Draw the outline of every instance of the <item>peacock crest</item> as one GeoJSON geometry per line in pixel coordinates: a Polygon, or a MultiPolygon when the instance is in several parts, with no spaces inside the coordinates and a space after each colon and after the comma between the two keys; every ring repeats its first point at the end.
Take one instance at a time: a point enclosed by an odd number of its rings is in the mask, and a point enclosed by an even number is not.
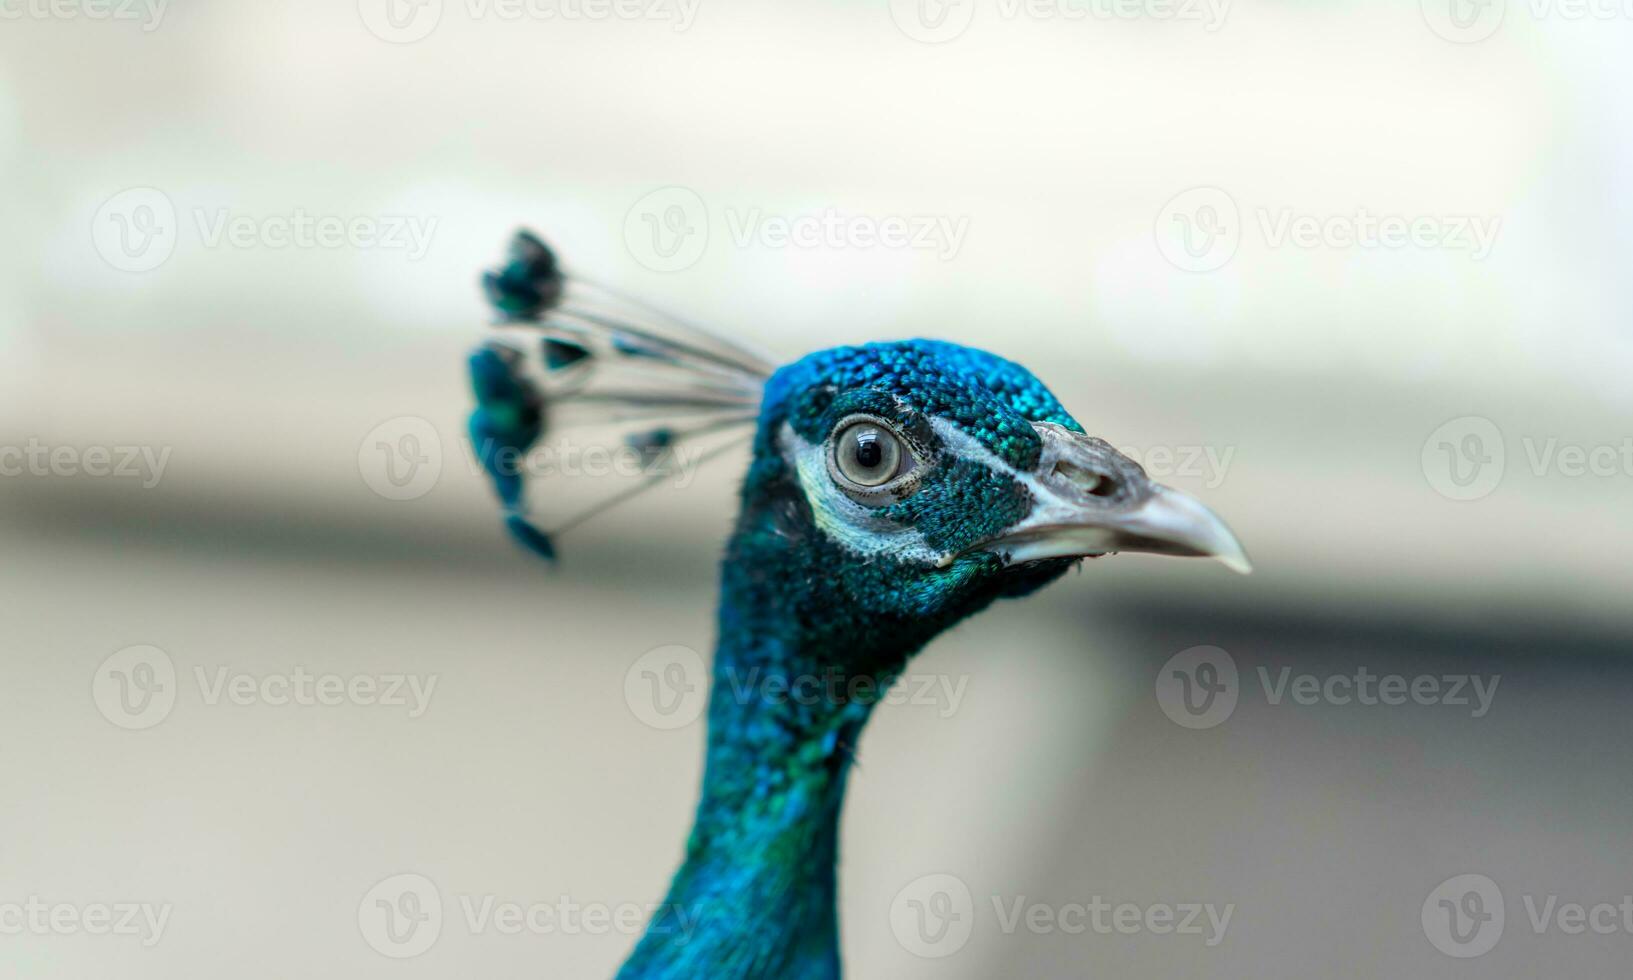
{"type": "Polygon", "coordinates": [[[484,294],[497,314],[493,336],[471,355],[470,370],[478,405],[470,421],[472,444],[504,507],[506,526],[519,543],[545,558],[554,559],[558,535],[672,477],[683,467],[697,467],[745,441],[758,416],[763,387],[775,367],[764,356],[613,288],[565,271],[550,246],[524,229],[513,236],[504,265],[482,275],[484,294]],[[608,448],[616,454],[611,476],[579,510],[546,519],[534,510],[529,477],[545,467],[529,465],[528,456],[546,437],[581,433],[580,447],[608,448]]]}

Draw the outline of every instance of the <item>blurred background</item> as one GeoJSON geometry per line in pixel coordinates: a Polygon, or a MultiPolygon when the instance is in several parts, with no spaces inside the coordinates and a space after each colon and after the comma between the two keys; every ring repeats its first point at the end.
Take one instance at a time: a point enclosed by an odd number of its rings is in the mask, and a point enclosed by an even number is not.
{"type": "Polygon", "coordinates": [[[514,549],[463,443],[464,359],[488,321],[475,281],[519,224],[547,234],[570,265],[789,358],[837,343],[925,334],[990,348],[1035,369],[1085,425],[1226,516],[1257,563],[1247,579],[1212,564],[1129,556],[1093,562],[1034,600],[997,607],[938,641],[912,668],[939,686],[875,715],[845,812],[841,923],[852,977],[1621,976],[1633,941],[1633,902],[1629,594],[1633,587],[1633,281],[1630,277],[1633,9],[1538,0],[1291,4],[1254,0],[858,0],[817,5],[739,0],[365,0],[357,4],[9,0],[1,12],[0,516],[6,625],[0,694],[0,977],[582,977],[612,975],[679,859],[701,767],[702,721],[641,710],[629,681],[658,648],[711,649],[715,570],[744,456],[726,459],[569,534],[555,570],[514,549]],[[1231,690],[1201,714],[1164,684],[1205,661],[1231,690]],[[1166,931],[1161,907],[1230,910],[1226,926],[1166,931]],[[1400,676],[1397,704],[1351,696],[1369,676],[1400,676]],[[1129,929],[1082,924],[1097,902],[1134,908],[1129,929]],[[519,907],[522,927],[497,926],[497,907],[519,907]]]}

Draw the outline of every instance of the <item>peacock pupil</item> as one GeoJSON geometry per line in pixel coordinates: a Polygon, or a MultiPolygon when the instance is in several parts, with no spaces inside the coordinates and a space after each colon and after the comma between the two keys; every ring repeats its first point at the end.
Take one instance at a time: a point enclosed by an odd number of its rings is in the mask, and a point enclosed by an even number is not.
{"type": "Polygon", "coordinates": [[[858,487],[874,487],[883,485],[897,476],[900,469],[904,451],[900,442],[894,434],[880,425],[867,422],[858,422],[847,427],[839,436],[835,462],[843,481],[858,487]]]}
{"type": "Polygon", "coordinates": [[[878,467],[883,458],[884,452],[880,445],[877,433],[869,432],[858,436],[855,454],[856,462],[862,467],[868,469],[874,469],[878,467]]]}

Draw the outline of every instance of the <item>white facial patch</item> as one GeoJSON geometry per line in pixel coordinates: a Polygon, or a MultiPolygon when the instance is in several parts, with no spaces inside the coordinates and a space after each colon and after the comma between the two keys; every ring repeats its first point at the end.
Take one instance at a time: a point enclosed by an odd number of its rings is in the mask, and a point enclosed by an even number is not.
{"type": "Polygon", "coordinates": [[[1016,526],[1044,522],[1052,517],[1050,512],[1061,503],[1057,492],[1044,484],[1034,472],[1018,470],[1003,460],[972,436],[952,423],[940,418],[932,418],[932,428],[946,449],[967,460],[981,464],[1012,479],[1026,488],[1034,502],[1034,512],[1016,526]]]}
{"type": "Polygon", "coordinates": [[[901,526],[883,517],[878,508],[869,507],[855,501],[835,484],[828,471],[826,444],[808,442],[798,434],[785,422],[779,434],[779,447],[785,459],[794,466],[818,529],[847,550],[862,557],[888,556],[896,560],[931,565],[949,564],[952,556],[933,550],[916,529],[901,526]]]}
{"type": "MultiPolygon", "coordinates": [[[[957,555],[932,548],[917,529],[901,526],[884,518],[878,509],[858,503],[836,485],[828,472],[826,444],[807,442],[785,422],[780,432],[780,448],[785,459],[794,465],[818,529],[844,548],[860,556],[888,555],[894,559],[944,567],[950,564],[957,555]]],[[[950,421],[932,417],[931,424],[945,451],[981,465],[1023,484],[1037,501],[1049,500],[1054,496],[1030,473],[1021,473],[950,421]]]]}

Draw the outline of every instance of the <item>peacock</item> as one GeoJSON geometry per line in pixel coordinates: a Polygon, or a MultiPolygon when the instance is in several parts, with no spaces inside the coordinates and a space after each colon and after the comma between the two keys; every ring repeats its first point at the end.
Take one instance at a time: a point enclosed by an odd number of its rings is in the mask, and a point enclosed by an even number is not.
{"type": "Polygon", "coordinates": [[[874,707],[911,658],[939,633],[1001,598],[1032,594],[1084,559],[1122,552],[1215,557],[1239,573],[1251,570],[1243,548],[1221,519],[1193,498],[1153,482],[1138,463],[1087,432],[1030,371],[990,353],[934,339],[879,342],[817,351],[785,365],[604,284],[567,272],[541,238],[521,230],[500,267],[483,275],[484,292],[498,314],[494,335],[470,356],[469,367],[476,405],[469,422],[471,443],[503,507],[506,527],[523,548],[554,561],[561,532],[662,481],[680,461],[695,466],[748,441],[750,457],[735,524],[723,557],[702,788],[683,860],[666,897],[618,975],[622,978],[836,978],[842,975],[836,900],[839,815],[858,740],[874,707]],[[528,456],[549,434],[586,425],[639,463],[611,494],[546,529],[530,500],[528,456]],[[769,696],[803,682],[820,697],[769,696]],[[728,678],[778,678],[746,690],[728,678]]]}

